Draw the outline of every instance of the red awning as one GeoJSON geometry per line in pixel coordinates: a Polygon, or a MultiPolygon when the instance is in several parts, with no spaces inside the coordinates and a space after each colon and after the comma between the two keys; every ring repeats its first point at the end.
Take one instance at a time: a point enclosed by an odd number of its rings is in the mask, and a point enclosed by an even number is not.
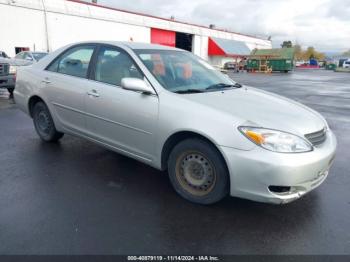
{"type": "Polygon", "coordinates": [[[208,55],[215,56],[225,56],[226,54],[222,48],[217,45],[211,38],[209,38],[208,45],[208,55]]]}
{"type": "Polygon", "coordinates": [[[209,36],[208,43],[208,55],[211,56],[223,56],[238,57],[247,56],[250,54],[250,50],[244,42],[240,41],[210,37],[209,36]]]}
{"type": "Polygon", "coordinates": [[[174,31],[171,31],[154,28],[151,28],[151,43],[156,44],[158,44],[168,46],[175,47],[176,35],[174,31]]]}

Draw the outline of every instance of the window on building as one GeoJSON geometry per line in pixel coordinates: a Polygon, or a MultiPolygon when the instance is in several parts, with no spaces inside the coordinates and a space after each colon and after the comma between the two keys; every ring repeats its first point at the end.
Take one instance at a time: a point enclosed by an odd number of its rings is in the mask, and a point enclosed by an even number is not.
{"type": "Polygon", "coordinates": [[[15,47],[15,53],[17,54],[24,51],[29,51],[30,50],[29,47],[15,47]]]}

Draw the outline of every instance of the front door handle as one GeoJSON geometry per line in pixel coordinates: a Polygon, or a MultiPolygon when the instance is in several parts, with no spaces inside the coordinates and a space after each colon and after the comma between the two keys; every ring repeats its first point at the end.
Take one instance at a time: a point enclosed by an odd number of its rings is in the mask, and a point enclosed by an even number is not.
{"type": "Polygon", "coordinates": [[[92,90],[86,93],[90,96],[97,97],[99,97],[100,96],[94,88],[93,90],[92,90]]]}

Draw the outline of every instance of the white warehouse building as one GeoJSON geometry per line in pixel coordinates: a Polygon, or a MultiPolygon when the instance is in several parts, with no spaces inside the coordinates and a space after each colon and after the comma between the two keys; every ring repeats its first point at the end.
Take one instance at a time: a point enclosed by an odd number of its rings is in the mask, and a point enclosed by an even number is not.
{"type": "Polygon", "coordinates": [[[1,34],[0,43],[0,51],[6,52],[9,56],[13,56],[17,53],[24,50],[41,51],[52,51],[64,45],[80,41],[101,40],[128,41],[162,44],[186,49],[216,65],[222,65],[223,62],[248,55],[251,50],[255,48],[262,49],[271,48],[271,41],[247,35],[177,21],[143,14],[126,11],[77,0],[0,0],[0,15],[1,19],[0,30],[1,34]]]}

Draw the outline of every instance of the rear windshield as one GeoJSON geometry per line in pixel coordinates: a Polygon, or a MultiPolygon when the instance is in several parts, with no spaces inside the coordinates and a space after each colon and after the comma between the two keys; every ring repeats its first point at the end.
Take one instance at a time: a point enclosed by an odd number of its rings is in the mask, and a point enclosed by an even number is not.
{"type": "Polygon", "coordinates": [[[43,53],[35,52],[36,53],[32,53],[34,58],[36,58],[34,59],[38,61],[47,55],[47,53],[43,53]]]}

